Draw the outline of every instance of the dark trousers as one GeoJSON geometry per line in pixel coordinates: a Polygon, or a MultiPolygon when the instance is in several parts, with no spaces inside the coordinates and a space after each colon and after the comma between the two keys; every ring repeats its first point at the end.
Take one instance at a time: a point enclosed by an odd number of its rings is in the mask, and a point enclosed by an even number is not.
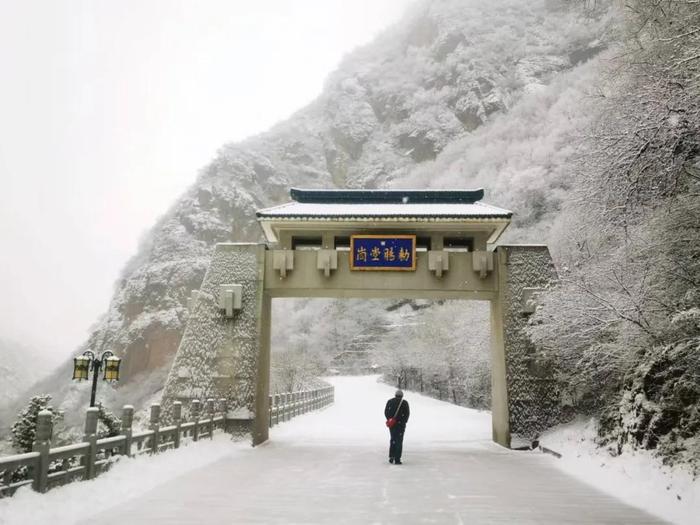
{"type": "Polygon", "coordinates": [[[405,429],[405,425],[397,424],[390,428],[390,440],[389,457],[395,460],[401,460],[403,440],[405,429]]]}

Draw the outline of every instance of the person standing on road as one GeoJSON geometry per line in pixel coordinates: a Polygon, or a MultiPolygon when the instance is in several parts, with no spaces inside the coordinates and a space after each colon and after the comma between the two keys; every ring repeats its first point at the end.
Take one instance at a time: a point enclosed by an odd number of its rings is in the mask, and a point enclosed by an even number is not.
{"type": "Polygon", "coordinates": [[[401,458],[403,441],[405,430],[410,414],[409,404],[403,397],[403,393],[400,389],[396,391],[395,396],[387,401],[384,413],[390,432],[389,462],[393,464],[402,464],[401,458]]]}

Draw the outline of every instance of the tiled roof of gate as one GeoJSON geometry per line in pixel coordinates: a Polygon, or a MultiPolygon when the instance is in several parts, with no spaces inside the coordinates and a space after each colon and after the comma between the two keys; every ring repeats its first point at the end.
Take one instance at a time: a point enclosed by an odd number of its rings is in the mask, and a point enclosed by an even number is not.
{"type": "Polygon", "coordinates": [[[476,218],[480,219],[499,218],[509,218],[513,215],[511,211],[480,202],[484,190],[306,190],[292,189],[290,193],[294,201],[281,205],[261,210],[256,213],[257,217],[263,219],[283,219],[396,218],[407,218],[424,219],[428,218],[453,219],[476,218]]]}

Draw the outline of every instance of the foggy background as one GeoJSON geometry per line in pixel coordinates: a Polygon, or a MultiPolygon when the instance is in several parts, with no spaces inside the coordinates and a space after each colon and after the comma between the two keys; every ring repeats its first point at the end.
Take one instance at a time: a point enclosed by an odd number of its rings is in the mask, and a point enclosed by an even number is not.
{"type": "Polygon", "coordinates": [[[319,95],[326,75],[335,68],[344,54],[369,40],[383,28],[397,21],[411,0],[323,0],[296,2],[291,0],[225,1],[0,1],[0,183],[0,284],[3,294],[0,309],[0,339],[11,339],[39,348],[54,361],[65,357],[84,339],[91,324],[106,310],[114,282],[127,259],[135,252],[139,238],[189,184],[222,144],[260,133],[319,95]]]}

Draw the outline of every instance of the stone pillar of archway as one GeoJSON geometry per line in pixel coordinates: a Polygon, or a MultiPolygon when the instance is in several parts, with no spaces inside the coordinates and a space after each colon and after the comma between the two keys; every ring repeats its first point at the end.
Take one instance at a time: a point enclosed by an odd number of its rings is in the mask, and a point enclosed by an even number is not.
{"type": "Polygon", "coordinates": [[[539,353],[524,331],[533,307],[527,304],[528,299],[532,300],[533,293],[548,286],[557,276],[548,248],[543,245],[501,245],[496,249],[497,261],[498,294],[491,304],[493,390],[493,440],[506,447],[528,443],[544,429],[556,422],[559,412],[559,392],[554,372],[554,363],[539,353]]]}
{"type": "Polygon", "coordinates": [[[227,399],[229,429],[231,433],[252,434],[255,444],[264,441],[267,435],[266,417],[255,417],[259,413],[266,414],[269,373],[269,300],[264,300],[263,280],[266,244],[225,243],[217,244],[208,270],[191,306],[187,326],[165,385],[162,402],[166,415],[175,400],[183,402],[183,406],[187,411],[192,400],[227,399]],[[220,285],[242,284],[241,309],[235,312],[233,318],[227,318],[219,308],[220,285]],[[263,319],[267,319],[267,333],[264,327],[263,319]]]}

